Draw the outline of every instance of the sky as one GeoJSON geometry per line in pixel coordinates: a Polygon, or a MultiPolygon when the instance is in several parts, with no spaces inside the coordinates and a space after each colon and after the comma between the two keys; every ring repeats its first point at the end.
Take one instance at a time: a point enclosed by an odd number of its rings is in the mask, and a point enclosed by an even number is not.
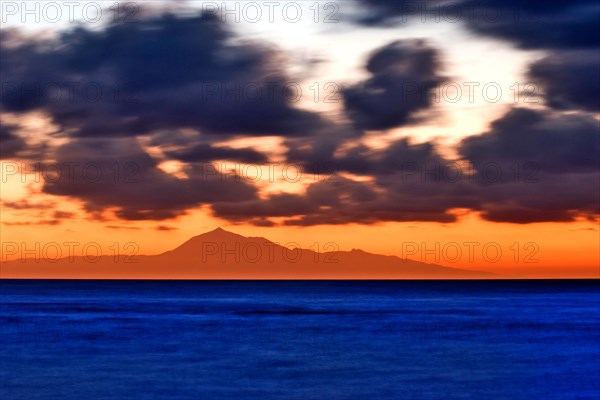
{"type": "Polygon", "coordinates": [[[463,268],[534,277],[600,277],[600,114],[600,6],[594,1],[473,2],[469,0],[402,2],[358,0],[341,2],[29,2],[3,2],[1,7],[0,66],[2,89],[0,104],[0,221],[3,260],[42,250],[47,243],[98,243],[106,254],[134,247],[139,254],[156,254],[173,248],[189,238],[220,226],[247,236],[263,236],[280,243],[322,249],[333,244],[341,250],[359,249],[463,268]],[[7,254],[6,243],[18,243],[21,252],[7,254]]]}

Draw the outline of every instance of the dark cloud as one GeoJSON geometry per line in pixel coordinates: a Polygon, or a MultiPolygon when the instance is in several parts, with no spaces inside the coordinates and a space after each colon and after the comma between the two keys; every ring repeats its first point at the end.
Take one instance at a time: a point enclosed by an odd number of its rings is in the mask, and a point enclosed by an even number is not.
{"type": "Polygon", "coordinates": [[[281,223],[287,225],[303,225],[362,223],[367,224],[388,221],[424,221],[453,222],[458,218],[453,210],[464,209],[480,212],[483,218],[497,222],[525,223],[555,221],[572,221],[579,217],[597,218],[600,213],[600,133],[597,119],[585,114],[569,114],[516,108],[492,124],[488,132],[463,139],[458,148],[461,158],[449,159],[440,155],[432,143],[412,143],[406,138],[391,143],[385,148],[377,150],[358,145],[341,152],[330,151],[325,153],[335,172],[362,175],[362,180],[336,176],[311,184],[303,194],[280,194],[260,200],[213,206],[214,215],[239,222],[281,223]]]}
{"type": "Polygon", "coordinates": [[[26,199],[20,199],[22,200],[10,201],[2,201],[2,207],[4,208],[18,210],[45,210],[53,208],[56,206],[56,202],[47,201],[41,202],[32,202],[26,199]]]}
{"type": "Polygon", "coordinates": [[[537,111],[517,107],[492,124],[490,131],[481,135],[469,137],[463,140],[459,148],[460,153],[477,167],[492,163],[504,166],[507,171],[515,163],[530,163],[543,172],[555,173],[590,172],[598,171],[600,167],[600,147],[599,124],[597,120],[589,115],[567,114],[558,114],[548,111],[537,111]]]}
{"type": "Polygon", "coordinates": [[[315,138],[311,140],[298,139],[286,141],[287,151],[286,157],[289,163],[300,165],[305,172],[315,174],[330,174],[336,172],[334,161],[334,154],[336,149],[344,142],[335,137],[324,136],[315,138]]]}
{"type": "Polygon", "coordinates": [[[236,161],[241,163],[256,164],[268,162],[268,156],[252,148],[234,148],[226,146],[214,146],[212,142],[219,138],[198,134],[185,134],[180,131],[166,131],[154,134],[151,138],[150,145],[160,147],[166,157],[189,163],[202,162],[208,162],[222,160],[236,161]]]}
{"type": "Polygon", "coordinates": [[[564,0],[550,1],[538,0],[528,1],[510,0],[506,1],[450,0],[432,0],[397,2],[382,0],[359,0],[366,8],[366,13],[357,21],[363,25],[378,26],[387,26],[410,20],[462,23],[474,33],[513,42],[519,47],[526,49],[547,48],[592,48],[600,46],[599,24],[600,18],[600,4],[594,0],[564,0]]]}
{"type": "Polygon", "coordinates": [[[56,165],[60,167],[60,175],[46,178],[43,191],[49,194],[74,197],[84,201],[86,210],[91,213],[114,208],[117,216],[127,220],[161,220],[175,217],[199,205],[216,201],[225,202],[251,200],[256,198],[257,189],[244,181],[216,173],[216,169],[205,166],[190,166],[185,169],[188,178],[180,178],[162,171],[157,164],[140,146],[134,138],[113,139],[81,139],[73,140],[57,149],[56,165]]]}
{"type": "Polygon", "coordinates": [[[155,227],[156,230],[161,231],[170,231],[177,230],[178,228],[170,226],[164,225],[159,225],[155,227]]]}
{"type": "Polygon", "coordinates": [[[491,166],[503,173],[493,184],[477,179],[477,184],[481,189],[479,209],[485,219],[500,222],[522,223],[552,221],[571,221],[580,216],[592,216],[600,214],[600,128],[597,120],[590,116],[582,115],[557,114],[550,111],[537,111],[525,109],[514,109],[492,124],[491,130],[481,135],[465,138],[459,148],[460,153],[474,165],[477,176],[485,175],[484,168],[491,166]]]}
{"type": "Polygon", "coordinates": [[[15,132],[18,128],[17,126],[8,124],[0,124],[0,159],[7,159],[17,157],[22,150],[26,149],[26,142],[19,136],[15,132]]]}
{"type": "Polygon", "coordinates": [[[362,144],[358,144],[339,150],[339,144],[333,141],[328,142],[324,141],[318,142],[313,141],[312,146],[298,147],[296,142],[288,142],[288,161],[301,165],[304,171],[317,175],[329,176],[337,173],[344,172],[360,175],[379,175],[392,174],[399,171],[408,171],[423,163],[436,164],[442,164],[446,162],[437,154],[433,144],[428,142],[413,145],[408,138],[403,138],[388,144],[388,146],[380,150],[373,150],[362,144]]]}
{"type": "Polygon", "coordinates": [[[22,112],[39,109],[48,112],[59,126],[77,136],[99,137],[140,135],[166,129],[190,128],[209,133],[236,135],[266,135],[305,136],[323,123],[319,115],[294,108],[295,94],[282,66],[282,57],[275,49],[253,42],[239,42],[217,18],[210,15],[186,16],[167,15],[142,17],[135,23],[114,23],[101,30],[92,30],[81,27],[65,32],[55,41],[21,40],[18,45],[8,45],[11,40],[3,39],[0,66],[3,84],[2,104],[5,111],[22,112]]]}
{"type": "Polygon", "coordinates": [[[253,164],[266,163],[268,160],[267,156],[251,148],[234,148],[223,146],[216,147],[206,143],[202,143],[189,147],[183,148],[178,150],[170,151],[166,153],[169,158],[176,159],[185,162],[207,162],[219,160],[226,160],[237,161],[243,163],[253,164]]]}
{"type": "Polygon", "coordinates": [[[521,182],[507,182],[485,186],[479,211],[484,219],[496,222],[506,222],[523,224],[537,222],[571,222],[582,216],[591,219],[597,219],[600,212],[600,186],[600,173],[570,174],[558,174],[540,173],[537,178],[538,182],[525,183],[521,182]]]}
{"type": "Polygon", "coordinates": [[[593,51],[583,52],[554,52],[549,56],[533,63],[529,69],[528,77],[543,90],[544,96],[549,106],[559,109],[570,109],[577,108],[595,112],[600,112],[600,53],[593,51]]]}
{"type": "Polygon", "coordinates": [[[54,219],[69,219],[73,218],[76,214],[72,212],[71,212],[56,210],[53,214],[54,219]]]}
{"type": "Polygon", "coordinates": [[[487,2],[467,1],[466,5],[473,8],[475,17],[467,20],[467,26],[476,33],[511,41],[521,48],[528,49],[545,48],[550,49],[591,48],[600,46],[599,24],[600,18],[600,4],[594,0],[579,0],[571,1],[567,0],[549,1],[537,0],[529,1],[508,0],[510,1],[487,2]]]}
{"type": "Polygon", "coordinates": [[[432,144],[412,144],[408,139],[401,139],[380,150],[372,150],[362,146],[351,148],[347,153],[331,158],[331,171],[359,173],[369,179],[355,180],[338,175],[322,176],[320,181],[309,185],[304,193],[289,195],[282,194],[251,202],[231,203],[224,206],[214,205],[213,210],[218,217],[253,223],[255,218],[282,217],[284,225],[303,225],[361,223],[368,224],[386,221],[428,221],[451,222],[456,220],[456,216],[449,212],[452,208],[477,207],[477,188],[469,188],[468,183],[446,181],[440,177],[426,178],[420,171],[424,165],[431,169],[447,161],[437,154],[432,144]]]}
{"type": "MultiPolygon", "coordinates": [[[[236,221],[254,223],[259,215],[261,224],[266,220],[272,223],[271,217],[285,217],[281,223],[285,225],[305,226],[327,224],[345,224],[350,223],[371,224],[386,221],[425,221],[452,222],[456,220],[455,216],[448,212],[452,201],[443,197],[438,191],[439,196],[423,197],[423,190],[418,193],[410,192],[410,188],[404,192],[390,188],[386,188],[374,183],[357,181],[341,177],[330,180],[311,184],[303,195],[293,195],[293,201],[280,204],[285,195],[281,194],[259,202],[250,202],[235,204],[229,204],[225,207],[213,207],[216,216],[229,219],[233,216],[236,221]]],[[[435,189],[438,185],[430,184],[430,193],[436,193],[435,189]]],[[[401,183],[401,178],[397,176],[396,187],[401,183]]],[[[422,189],[426,185],[416,185],[422,189]]]]}
{"type": "Polygon", "coordinates": [[[139,230],[142,228],[138,227],[129,226],[115,225],[108,225],[104,228],[115,230],[139,230]]]}
{"type": "MultiPolygon", "coordinates": [[[[145,15],[135,24],[117,23],[95,30],[80,28],[61,34],[57,40],[31,40],[12,31],[1,32],[2,111],[17,114],[35,110],[45,111],[60,128],[61,146],[47,151],[61,171],[58,177],[46,176],[42,192],[81,200],[87,213],[99,219],[109,210],[122,220],[165,220],[185,214],[188,210],[208,205],[215,216],[237,223],[250,223],[258,226],[375,223],[386,221],[456,221],[456,209],[474,210],[490,221],[524,223],[547,221],[570,221],[582,216],[594,218],[599,214],[600,149],[597,119],[585,113],[560,113],[556,110],[577,108],[598,112],[598,59],[596,54],[555,49],[596,47],[598,40],[590,35],[590,19],[599,9],[586,1],[507,3],[500,8],[518,10],[521,16],[538,18],[537,23],[509,28],[509,21],[503,16],[494,24],[477,16],[466,22],[469,29],[490,36],[510,40],[521,47],[554,49],[550,56],[533,64],[529,74],[542,88],[551,110],[514,109],[492,124],[486,133],[464,139],[457,148],[460,158],[455,160],[439,154],[434,143],[415,143],[405,138],[388,143],[385,148],[372,149],[359,141],[365,130],[385,130],[416,122],[432,105],[431,90],[443,81],[438,52],[421,39],[396,41],[373,51],[365,66],[370,78],[342,90],[348,125],[333,123],[294,106],[281,54],[267,46],[238,39],[213,16],[145,15]],[[209,163],[220,159],[259,164],[270,161],[266,155],[254,149],[214,145],[233,136],[283,136],[289,162],[301,165],[303,172],[325,175],[298,193],[259,194],[259,188],[235,176],[220,174],[209,163]],[[161,161],[183,161],[182,173],[167,174],[140,143],[160,148],[161,161]],[[471,177],[463,167],[457,180],[439,172],[458,163],[470,166],[471,177]],[[492,181],[487,178],[489,164],[501,169],[501,176],[492,181]]],[[[11,124],[1,128],[2,159],[21,155],[27,148],[11,124]]],[[[399,3],[362,0],[373,7],[369,24],[379,24],[390,17],[403,15],[399,3]]],[[[71,214],[57,210],[53,218],[36,223],[58,224],[71,214]]],[[[27,203],[2,204],[13,209],[35,208],[27,203]]],[[[170,230],[170,226],[160,225],[153,229],[170,230]]],[[[479,11],[492,6],[477,4],[479,11]]],[[[125,227],[108,224],[110,230],[125,227]]]]}
{"type": "Polygon", "coordinates": [[[357,127],[369,130],[386,129],[395,127],[411,122],[416,112],[429,108],[431,104],[432,96],[431,90],[444,80],[438,75],[439,63],[437,51],[421,40],[403,40],[393,42],[373,52],[368,61],[366,67],[367,71],[372,75],[369,79],[356,85],[345,88],[342,93],[347,114],[357,127]]]}
{"type": "MultiPolygon", "coordinates": [[[[250,201],[257,199],[257,188],[242,180],[219,174],[207,162],[222,159],[247,163],[263,163],[269,161],[265,155],[251,148],[234,148],[212,144],[227,137],[275,135],[286,137],[306,137],[333,127],[317,114],[295,108],[292,82],[285,72],[283,55],[273,48],[256,42],[242,40],[231,33],[219,19],[211,15],[151,15],[143,12],[135,23],[117,22],[100,29],[78,28],[63,32],[53,40],[28,37],[15,30],[2,30],[1,37],[2,111],[18,114],[36,110],[48,113],[60,128],[60,136],[69,140],[44,160],[59,166],[62,174],[58,179],[45,179],[44,193],[83,200],[87,212],[99,219],[105,210],[114,210],[117,217],[128,220],[163,220],[183,214],[189,209],[214,202],[250,201]],[[188,163],[184,172],[186,179],[163,172],[132,136],[150,136],[152,146],[160,147],[165,160],[178,160],[188,163]],[[182,130],[195,131],[192,138],[179,134],[182,130]]],[[[25,142],[14,133],[15,126],[2,126],[2,157],[11,157],[24,148],[25,142]]]]}
{"type": "Polygon", "coordinates": [[[47,220],[29,221],[14,221],[16,222],[3,221],[2,223],[7,226],[20,226],[41,225],[48,225],[52,226],[61,224],[61,220],[55,219],[51,220],[47,220]]]}
{"type": "Polygon", "coordinates": [[[264,217],[290,217],[298,215],[310,214],[316,211],[316,205],[311,202],[307,197],[299,194],[281,193],[269,196],[268,199],[255,199],[250,201],[230,203],[216,203],[212,205],[212,209],[217,216],[233,221],[242,221],[264,217]]]}

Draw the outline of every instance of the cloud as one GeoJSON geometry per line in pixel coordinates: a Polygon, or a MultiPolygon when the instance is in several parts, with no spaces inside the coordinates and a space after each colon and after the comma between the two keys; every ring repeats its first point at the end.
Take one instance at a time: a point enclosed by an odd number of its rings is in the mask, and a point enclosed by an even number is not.
{"type": "Polygon", "coordinates": [[[205,203],[239,201],[255,199],[257,195],[257,189],[241,179],[226,178],[207,166],[190,166],[185,169],[188,178],[183,179],[167,173],[158,168],[157,162],[144,151],[134,138],[112,139],[79,139],[73,140],[57,149],[56,163],[62,170],[59,179],[46,179],[43,188],[44,192],[52,195],[73,197],[84,200],[87,212],[95,212],[115,208],[118,218],[129,220],[163,220],[185,214],[187,210],[205,203]]]}
{"type": "Polygon", "coordinates": [[[423,40],[412,39],[395,41],[373,51],[366,62],[365,69],[372,75],[369,79],[343,89],[344,111],[354,126],[339,125],[320,130],[309,138],[288,138],[285,143],[288,149],[286,155],[289,162],[301,165],[304,171],[309,173],[330,175],[340,171],[345,171],[361,174],[367,173],[373,168],[367,154],[368,150],[365,146],[358,144],[347,149],[343,157],[333,155],[349,141],[354,140],[361,136],[364,130],[383,130],[417,122],[419,119],[416,114],[430,108],[432,104],[432,89],[445,79],[439,75],[440,64],[438,51],[423,40]]]}
{"type": "Polygon", "coordinates": [[[363,144],[357,144],[341,149],[339,143],[332,141],[314,142],[312,146],[296,146],[297,142],[290,142],[287,156],[289,161],[300,164],[305,171],[325,177],[338,173],[345,172],[360,175],[382,175],[405,171],[425,163],[434,164],[441,164],[449,162],[438,155],[433,144],[429,142],[414,144],[407,138],[402,138],[389,143],[382,149],[374,150],[363,144]]]}
{"type": "Polygon", "coordinates": [[[26,142],[19,136],[15,132],[18,128],[17,126],[8,124],[0,124],[0,159],[7,159],[12,158],[18,156],[20,152],[26,148],[26,142]]]}
{"type": "MultiPolygon", "coordinates": [[[[275,208],[286,195],[282,194],[270,197],[262,202],[252,202],[229,204],[225,207],[213,206],[214,214],[218,217],[255,224],[257,215],[261,226],[266,222],[276,224],[272,217],[285,217],[278,223],[291,226],[333,225],[350,223],[371,224],[387,221],[422,221],[455,222],[456,216],[448,212],[451,201],[446,198],[432,196],[428,198],[416,193],[407,192],[403,193],[394,189],[387,189],[375,184],[339,177],[330,181],[311,184],[303,195],[295,194],[291,206],[281,209],[275,208]]],[[[437,185],[431,184],[432,191],[437,185]]]]}
{"type": "Polygon", "coordinates": [[[340,175],[309,185],[304,193],[289,194],[281,193],[262,199],[211,206],[216,216],[238,222],[279,224],[307,226],[311,225],[356,223],[369,224],[388,221],[422,221],[453,222],[458,219],[455,210],[464,209],[479,212],[484,219],[497,222],[525,223],[573,221],[580,217],[596,219],[600,213],[600,136],[597,119],[585,114],[563,114],[552,111],[515,108],[494,122],[486,133],[465,138],[458,147],[460,158],[452,159],[440,155],[433,143],[413,143],[404,137],[381,149],[371,149],[365,146],[352,147],[345,152],[331,152],[332,169],[341,174],[350,172],[362,178],[351,179],[340,175]]]}
{"type": "Polygon", "coordinates": [[[52,226],[61,224],[62,221],[58,219],[51,219],[53,220],[49,220],[27,221],[17,221],[11,222],[7,221],[3,221],[3,224],[7,226],[19,226],[40,225],[50,225],[52,226]]]}
{"type": "Polygon", "coordinates": [[[407,139],[401,139],[380,150],[374,150],[364,147],[351,149],[349,153],[331,158],[332,169],[340,173],[323,177],[322,181],[310,184],[302,194],[277,194],[261,200],[213,205],[214,214],[219,217],[253,223],[258,216],[263,224],[265,218],[274,223],[271,217],[280,218],[282,224],[307,226],[312,225],[358,223],[369,224],[386,221],[426,221],[453,222],[457,218],[449,211],[454,208],[477,206],[477,196],[472,193],[476,188],[470,189],[467,183],[445,181],[441,179],[424,179],[423,174],[416,171],[424,165],[432,167],[448,161],[443,159],[431,143],[413,144],[407,139]],[[342,176],[347,171],[359,172],[367,179],[355,180],[342,176]],[[349,162],[360,158],[364,161],[359,165],[349,162]]]}
{"type": "MultiPolygon", "coordinates": [[[[0,70],[3,82],[1,105],[3,111],[18,114],[36,110],[46,112],[60,128],[60,135],[69,142],[55,149],[53,163],[67,170],[74,164],[78,165],[75,175],[55,180],[46,179],[43,189],[44,193],[82,199],[89,214],[98,215],[111,208],[119,218],[130,220],[164,220],[183,214],[189,209],[213,202],[245,201],[257,198],[257,189],[248,183],[224,179],[205,163],[223,159],[248,163],[263,163],[269,161],[265,155],[251,148],[236,148],[212,145],[214,141],[232,136],[253,136],[276,135],[287,137],[308,136],[328,126],[318,114],[295,108],[290,78],[285,73],[282,55],[274,48],[235,36],[213,15],[154,15],[143,13],[135,23],[116,22],[102,29],[79,28],[63,32],[54,40],[29,38],[14,30],[2,31],[0,70]],[[186,163],[184,179],[165,173],[133,138],[142,135],[150,136],[153,145],[163,149],[164,161],[177,160],[186,163]],[[189,128],[197,133],[193,139],[177,143],[172,133],[189,128]],[[99,168],[101,175],[98,179],[81,176],[84,172],[93,173],[99,168]],[[116,178],[112,170],[116,164],[120,176],[116,178]]],[[[14,132],[15,127],[2,125],[2,157],[11,157],[23,149],[25,144],[14,132]]]]}
{"type": "MultiPolygon", "coordinates": [[[[283,57],[277,50],[256,42],[242,41],[226,29],[224,24],[213,14],[189,15],[164,14],[140,16],[136,23],[116,22],[103,29],[78,28],[63,32],[56,40],[21,39],[17,45],[3,37],[0,67],[3,83],[2,107],[8,112],[42,110],[50,114],[57,125],[79,137],[133,136],[152,133],[158,130],[188,128],[208,133],[226,135],[257,135],[305,136],[322,124],[320,115],[294,108],[295,97],[291,80],[287,77],[283,67],[283,57]]],[[[15,36],[9,32],[4,36],[15,36]]]]}
{"type": "Polygon", "coordinates": [[[138,227],[129,226],[115,225],[108,225],[104,228],[115,230],[139,230],[142,228],[138,227]]]}
{"type": "Polygon", "coordinates": [[[534,164],[541,172],[557,173],[596,172],[600,167],[600,141],[598,120],[588,115],[571,114],[559,114],[548,111],[539,111],[522,108],[516,108],[492,123],[491,130],[481,135],[468,137],[462,141],[459,150],[464,157],[476,165],[483,165],[493,163],[509,167],[516,162],[526,162],[534,164]]]}
{"type": "Polygon", "coordinates": [[[571,1],[563,0],[550,2],[540,0],[523,2],[516,0],[488,2],[467,1],[465,6],[469,7],[473,5],[475,18],[469,19],[467,25],[472,31],[485,35],[510,41],[524,49],[535,49],[539,48],[554,49],[572,49],[591,48],[600,46],[600,38],[598,34],[598,21],[600,17],[600,4],[592,0],[581,0],[571,1]]]}
{"type": "Polygon", "coordinates": [[[356,85],[345,88],[342,92],[346,111],[349,117],[359,128],[375,130],[392,128],[411,122],[415,113],[430,107],[432,98],[431,90],[444,80],[438,75],[439,63],[437,51],[422,40],[399,40],[391,43],[378,49],[372,53],[366,65],[366,69],[372,76],[367,80],[356,85]]]}
{"type": "Polygon", "coordinates": [[[249,218],[254,219],[265,217],[291,217],[297,215],[309,214],[316,211],[316,205],[311,202],[308,198],[302,195],[289,193],[280,193],[269,196],[266,200],[260,199],[256,199],[244,202],[226,203],[222,203],[218,202],[212,205],[215,215],[231,221],[243,221],[249,218]]]}
{"type": "MultiPolygon", "coordinates": [[[[38,161],[58,165],[63,175],[57,179],[45,179],[43,193],[83,200],[86,211],[97,218],[110,209],[119,218],[127,220],[164,220],[184,214],[190,209],[215,202],[249,201],[257,199],[257,188],[228,174],[227,179],[210,166],[210,161],[227,160],[257,164],[268,162],[268,156],[254,149],[216,146],[214,142],[233,137],[274,135],[289,138],[308,137],[317,132],[332,132],[332,124],[322,119],[319,114],[295,108],[292,80],[286,75],[283,55],[272,47],[236,36],[213,14],[189,15],[140,13],[137,23],[116,22],[100,29],[77,28],[61,32],[55,39],[41,39],[27,36],[16,30],[2,30],[1,37],[2,111],[18,114],[34,111],[46,112],[58,126],[62,144],[50,150],[48,158],[38,153],[38,161]],[[137,141],[140,136],[150,138],[150,145],[160,147],[163,161],[177,160],[184,163],[183,178],[166,173],[137,141]],[[181,135],[180,131],[194,131],[192,138],[181,135]]],[[[24,149],[25,143],[14,133],[16,126],[2,125],[2,157],[11,157],[24,149]]]]}
{"type": "Polygon", "coordinates": [[[199,143],[191,147],[187,147],[172,151],[166,153],[169,158],[176,159],[185,162],[207,162],[221,160],[229,160],[244,163],[255,164],[266,163],[268,160],[267,156],[251,148],[240,148],[240,149],[223,146],[216,147],[206,143],[199,143]]]}
{"type": "Polygon", "coordinates": [[[55,219],[69,219],[73,218],[76,214],[72,212],[62,211],[58,210],[53,213],[54,220],[55,219]]]}
{"type": "MultiPolygon", "coordinates": [[[[529,75],[540,84],[551,109],[543,110],[513,109],[493,123],[486,132],[464,139],[457,148],[457,160],[440,154],[434,142],[416,143],[407,138],[393,140],[381,148],[370,148],[363,139],[364,131],[392,129],[416,122],[432,107],[431,89],[443,82],[439,52],[424,40],[398,40],[374,50],[365,63],[368,78],[342,90],[346,122],[333,123],[316,113],[296,108],[282,54],[274,48],[236,36],[212,15],[142,15],[136,24],[116,23],[94,30],[81,27],[61,34],[55,39],[31,39],[12,31],[2,31],[0,69],[4,85],[1,100],[2,111],[21,114],[31,111],[45,111],[59,127],[60,144],[48,149],[45,160],[63,169],[57,178],[44,176],[43,193],[81,200],[87,213],[98,219],[111,212],[121,220],[168,220],[205,205],[214,215],[234,223],[249,223],[259,226],[363,223],[370,224],[387,221],[456,221],[459,209],[473,210],[490,221],[523,223],[572,220],[582,217],[598,217],[599,143],[597,118],[572,109],[598,110],[597,56],[590,51],[575,52],[557,49],[593,47],[596,39],[586,36],[588,18],[597,8],[584,1],[548,4],[535,1],[526,5],[510,2],[502,8],[514,8],[526,16],[539,16],[539,23],[509,31],[505,18],[495,25],[477,18],[466,23],[470,30],[512,41],[521,47],[553,49],[551,55],[532,64],[529,75]],[[235,137],[259,136],[279,136],[287,147],[287,162],[301,165],[303,171],[331,177],[292,193],[265,191],[242,179],[219,173],[209,162],[227,160],[257,164],[269,162],[267,155],[253,148],[236,148],[218,144],[235,137]],[[460,165],[470,165],[471,176],[463,169],[457,181],[440,174],[440,169],[460,165]],[[163,161],[180,161],[181,169],[175,176],[160,168],[163,161]],[[502,175],[492,183],[486,176],[489,164],[501,169],[502,175]],[[563,12],[571,18],[550,22],[563,12]]],[[[12,124],[1,126],[2,158],[20,156],[27,148],[12,124]]],[[[362,0],[373,8],[370,24],[378,24],[389,17],[403,15],[399,3],[362,0]]],[[[28,202],[2,203],[15,209],[37,208],[28,202]]],[[[58,223],[70,214],[58,210],[54,219],[44,223],[58,223]]],[[[167,230],[172,228],[161,224],[153,229],[167,230]]]]}
{"type": "Polygon", "coordinates": [[[504,174],[493,185],[480,179],[475,182],[482,188],[479,208],[484,218],[492,221],[520,223],[555,221],[573,221],[579,216],[594,218],[600,213],[600,128],[596,119],[588,115],[557,114],[551,111],[538,111],[516,108],[493,123],[489,131],[481,135],[465,138],[459,148],[459,152],[475,166],[477,176],[485,175],[484,168],[493,165],[504,174]]]}
{"type": "Polygon", "coordinates": [[[549,106],[558,109],[581,109],[600,113],[600,54],[595,50],[583,52],[554,52],[549,56],[535,62],[530,67],[528,73],[530,79],[542,88],[546,100],[549,106]]]}
{"type": "Polygon", "coordinates": [[[211,142],[220,138],[196,133],[191,134],[180,131],[175,131],[169,130],[156,133],[150,137],[149,145],[155,147],[159,147],[166,158],[180,161],[188,163],[205,163],[213,161],[226,160],[244,163],[257,164],[268,162],[268,156],[252,148],[234,148],[222,145],[216,146],[211,142]]]}
{"type": "Polygon", "coordinates": [[[465,0],[435,0],[391,2],[384,0],[359,0],[367,10],[367,15],[362,16],[356,21],[367,26],[392,26],[410,20],[463,23],[468,29],[477,34],[509,41],[523,49],[578,49],[599,47],[598,22],[600,18],[600,4],[594,0],[524,1],[515,0],[489,1],[465,0]]]}
{"type": "Polygon", "coordinates": [[[161,231],[170,231],[177,230],[178,228],[170,226],[164,225],[159,225],[155,227],[156,230],[161,231]]]}
{"type": "Polygon", "coordinates": [[[2,207],[5,208],[17,210],[27,210],[31,209],[38,210],[45,210],[50,209],[55,207],[56,203],[57,202],[47,201],[35,203],[30,201],[26,199],[21,199],[14,201],[2,201],[2,207]]]}

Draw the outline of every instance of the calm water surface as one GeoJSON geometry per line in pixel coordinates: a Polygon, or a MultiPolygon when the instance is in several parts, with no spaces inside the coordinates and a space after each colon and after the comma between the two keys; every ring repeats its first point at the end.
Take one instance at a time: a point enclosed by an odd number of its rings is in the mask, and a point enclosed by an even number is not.
{"type": "Polygon", "coordinates": [[[600,286],[598,281],[423,282],[194,282],[40,281],[0,281],[0,399],[12,400],[229,399],[412,399],[535,400],[600,398],[600,286]]]}

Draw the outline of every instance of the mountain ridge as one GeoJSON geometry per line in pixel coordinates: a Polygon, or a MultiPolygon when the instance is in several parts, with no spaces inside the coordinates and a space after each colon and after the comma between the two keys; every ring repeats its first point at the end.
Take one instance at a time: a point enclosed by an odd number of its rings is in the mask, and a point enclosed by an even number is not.
{"type": "Polygon", "coordinates": [[[320,252],[299,248],[291,249],[262,237],[248,237],[220,228],[194,236],[175,248],[156,255],[128,255],[102,256],[92,262],[84,257],[72,257],[49,261],[15,260],[0,263],[0,279],[195,279],[470,279],[493,278],[494,274],[448,267],[441,265],[402,259],[396,256],[377,254],[354,248],[349,251],[330,251],[320,252]]]}

